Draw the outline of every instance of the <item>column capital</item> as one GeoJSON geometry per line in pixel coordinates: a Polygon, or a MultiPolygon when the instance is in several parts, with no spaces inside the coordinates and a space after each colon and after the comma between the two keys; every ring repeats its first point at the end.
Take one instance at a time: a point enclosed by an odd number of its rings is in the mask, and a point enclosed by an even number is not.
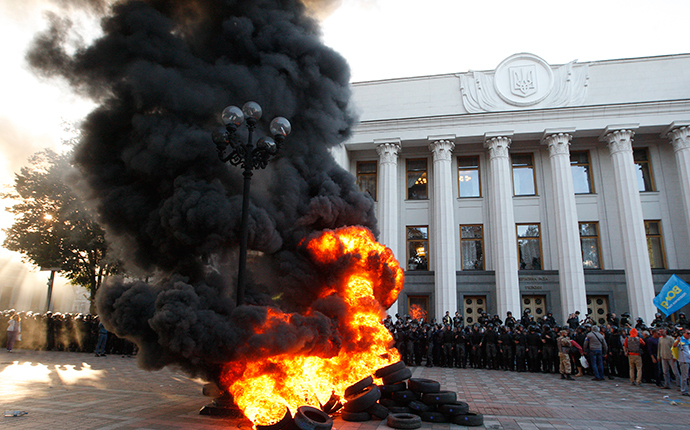
{"type": "Polygon", "coordinates": [[[629,129],[625,126],[610,126],[606,128],[600,137],[600,141],[604,141],[612,154],[620,152],[632,152],[632,139],[635,133],[633,130],[638,127],[633,125],[629,129]]]}
{"type": "Polygon", "coordinates": [[[488,149],[490,157],[490,159],[501,158],[509,158],[509,151],[510,145],[512,141],[511,137],[513,133],[511,132],[505,132],[507,133],[495,134],[485,134],[484,147],[488,149]]]}
{"type": "Polygon", "coordinates": [[[379,155],[381,163],[397,163],[397,158],[399,153],[401,149],[401,139],[389,139],[387,140],[373,141],[377,145],[376,150],[379,155]]]}
{"type": "Polygon", "coordinates": [[[443,160],[450,161],[451,159],[452,152],[455,146],[454,142],[450,140],[437,140],[429,144],[429,148],[434,156],[434,160],[443,160]]]}
{"type": "Polygon", "coordinates": [[[569,155],[569,149],[570,143],[572,139],[572,134],[564,131],[557,131],[546,130],[543,138],[542,139],[541,143],[547,145],[549,150],[550,156],[561,155],[569,155]]]}
{"type": "Polygon", "coordinates": [[[662,135],[670,139],[672,146],[673,144],[674,151],[678,152],[678,151],[686,149],[690,149],[690,122],[686,122],[682,123],[674,122],[662,135]]]}

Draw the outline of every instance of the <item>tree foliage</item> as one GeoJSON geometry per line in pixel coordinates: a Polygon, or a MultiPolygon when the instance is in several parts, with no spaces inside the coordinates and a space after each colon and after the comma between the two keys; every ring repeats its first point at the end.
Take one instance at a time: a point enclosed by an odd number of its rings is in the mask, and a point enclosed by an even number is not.
{"type": "Polygon", "coordinates": [[[10,250],[20,252],[26,261],[44,268],[56,268],[74,284],[83,286],[89,290],[92,302],[96,292],[106,276],[118,272],[121,264],[108,258],[104,231],[96,221],[95,216],[68,184],[67,178],[74,173],[69,154],[58,154],[51,150],[47,149],[34,154],[29,160],[29,165],[21,168],[15,176],[14,191],[2,194],[2,197],[11,199],[16,203],[7,209],[14,217],[14,222],[10,228],[5,229],[6,237],[3,246],[10,250]]]}

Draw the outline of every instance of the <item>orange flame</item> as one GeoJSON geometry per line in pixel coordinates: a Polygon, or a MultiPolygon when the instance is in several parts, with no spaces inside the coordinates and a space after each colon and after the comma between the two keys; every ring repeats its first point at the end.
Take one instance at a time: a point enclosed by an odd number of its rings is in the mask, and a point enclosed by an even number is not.
{"type": "Polygon", "coordinates": [[[420,318],[426,320],[427,316],[427,312],[421,306],[416,304],[412,304],[409,309],[409,313],[410,317],[414,320],[419,320],[420,318]]]}
{"type": "MultiPolygon", "coordinates": [[[[329,265],[345,259],[349,265],[337,272],[344,277],[323,289],[322,298],[334,295],[340,297],[347,307],[346,320],[334,321],[343,343],[330,357],[284,354],[228,365],[220,381],[233,396],[235,403],[254,424],[268,425],[279,421],[288,407],[294,414],[299,406],[307,405],[318,407],[327,402],[333,394],[342,396],[348,386],[372,374],[376,369],[400,360],[400,355],[393,346],[392,336],[380,322],[387,308],[394,302],[403,286],[404,274],[391,250],[376,242],[370,231],[361,227],[346,227],[333,231],[327,231],[303,244],[313,262],[328,271],[329,265]]],[[[287,322],[300,315],[283,313],[271,308],[263,325],[257,328],[256,332],[266,331],[277,322],[287,322]]]]}

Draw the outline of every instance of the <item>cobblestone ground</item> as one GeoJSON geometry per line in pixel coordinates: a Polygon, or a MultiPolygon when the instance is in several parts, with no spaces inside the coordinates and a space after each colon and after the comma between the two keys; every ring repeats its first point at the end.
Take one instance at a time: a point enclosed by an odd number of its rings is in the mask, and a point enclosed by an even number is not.
{"type": "MultiPolygon", "coordinates": [[[[10,354],[3,351],[0,356],[0,396],[3,410],[23,410],[29,413],[22,417],[0,417],[0,429],[42,429],[65,428],[106,430],[111,429],[251,429],[251,425],[242,420],[201,416],[197,411],[210,400],[200,394],[204,381],[193,379],[173,369],[150,372],[137,369],[135,358],[123,358],[119,356],[95,357],[91,354],[59,352],[39,352],[17,350],[10,354]]],[[[690,398],[681,396],[677,390],[661,390],[652,385],[631,386],[625,378],[595,382],[588,378],[578,378],[574,381],[563,381],[556,375],[551,375],[468,369],[421,368],[413,368],[413,376],[438,380],[444,390],[457,391],[459,399],[468,402],[472,411],[484,413],[485,426],[474,428],[538,430],[543,429],[601,429],[674,430],[690,428],[690,398]]],[[[339,430],[362,430],[387,429],[385,422],[347,423],[336,417],[335,428],[339,430]]],[[[465,429],[458,425],[424,423],[423,429],[465,429]]]]}

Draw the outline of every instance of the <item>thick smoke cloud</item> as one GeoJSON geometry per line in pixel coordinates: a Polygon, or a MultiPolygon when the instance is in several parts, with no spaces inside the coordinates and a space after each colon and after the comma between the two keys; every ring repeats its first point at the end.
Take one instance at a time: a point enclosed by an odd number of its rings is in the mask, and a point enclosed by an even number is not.
{"type": "MultiPolygon", "coordinates": [[[[318,25],[298,0],[150,0],[117,2],[104,8],[101,37],[73,52],[66,47],[71,25],[66,16],[52,15],[52,26],[36,37],[26,59],[38,74],[65,78],[76,91],[99,101],[99,106],[85,120],[75,160],[87,198],[94,203],[114,251],[126,261],[131,271],[152,275],[151,282],[112,280],[100,290],[97,299],[98,310],[109,329],[133,340],[140,346],[139,363],[150,370],[177,363],[190,373],[214,379],[221,365],[228,360],[259,353],[306,352],[329,356],[338,349],[342,336],[335,322],[345,309],[339,301],[319,299],[319,293],[332,274],[310,262],[300,245],[305,236],[346,225],[363,225],[377,234],[373,202],[358,190],[351,175],[336,165],[328,150],[348,137],[355,119],[350,109],[349,69],[343,58],[320,42],[318,25]],[[251,99],[263,106],[262,128],[275,116],[289,117],[294,129],[279,154],[264,171],[256,171],[252,183],[249,243],[250,251],[247,301],[254,306],[234,306],[238,232],[241,209],[242,178],[240,169],[219,162],[209,136],[219,124],[219,114],[227,104],[241,105],[251,99]],[[268,306],[277,306],[286,311],[303,312],[314,305],[318,309],[303,317],[296,316],[258,335],[254,329],[267,319],[268,306]]],[[[98,1],[77,1],[95,9],[98,1]]]]}

